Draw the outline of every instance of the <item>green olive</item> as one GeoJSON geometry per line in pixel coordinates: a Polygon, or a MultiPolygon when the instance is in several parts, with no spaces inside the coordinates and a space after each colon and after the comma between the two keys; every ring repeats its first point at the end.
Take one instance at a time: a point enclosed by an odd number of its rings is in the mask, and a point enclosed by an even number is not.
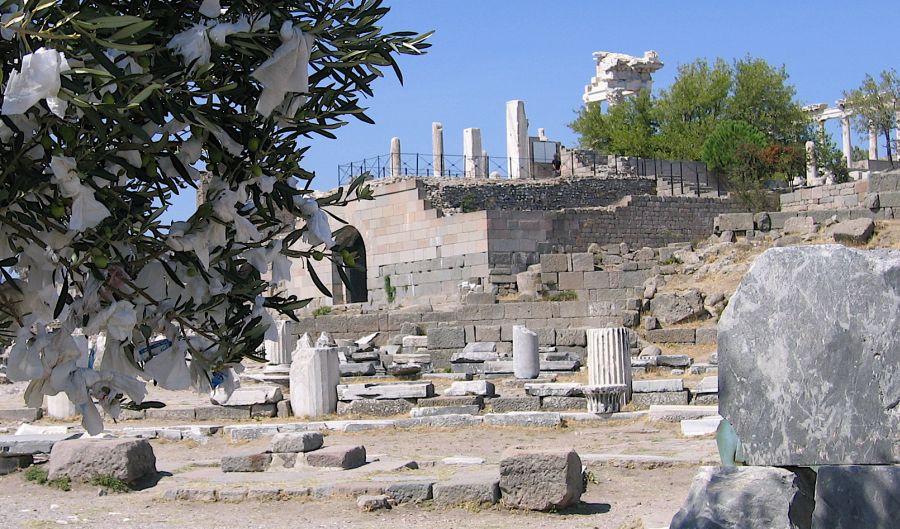
{"type": "Polygon", "coordinates": [[[115,104],[115,99],[113,95],[108,92],[103,96],[102,100],[103,104],[111,105],[115,104]]]}
{"type": "Polygon", "coordinates": [[[250,152],[257,152],[260,146],[260,141],[259,139],[254,137],[249,140],[248,145],[247,145],[250,152]]]}
{"type": "Polygon", "coordinates": [[[254,177],[258,177],[262,176],[263,172],[261,167],[258,165],[253,165],[251,168],[251,173],[254,177]]]}
{"type": "Polygon", "coordinates": [[[65,216],[66,212],[65,207],[60,203],[53,203],[50,208],[50,213],[53,218],[59,219],[65,216]]]}
{"type": "Polygon", "coordinates": [[[101,269],[106,269],[109,265],[109,260],[106,256],[102,255],[96,255],[96,254],[91,257],[94,265],[101,269]]]}
{"type": "Polygon", "coordinates": [[[223,156],[221,151],[216,149],[211,149],[209,155],[210,160],[215,163],[218,163],[222,161],[223,157],[223,156]]]}

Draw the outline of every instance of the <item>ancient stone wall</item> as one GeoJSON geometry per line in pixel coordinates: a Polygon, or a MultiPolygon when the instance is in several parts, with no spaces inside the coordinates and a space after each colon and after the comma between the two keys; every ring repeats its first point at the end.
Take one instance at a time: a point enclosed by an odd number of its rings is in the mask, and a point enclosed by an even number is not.
{"type": "Polygon", "coordinates": [[[605,244],[625,243],[633,247],[660,247],[671,243],[706,239],[713,231],[714,217],[723,213],[738,212],[744,210],[739,204],[729,199],[645,196],[632,196],[627,204],[616,208],[571,210],[558,213],[553,220],[552,240],[558,249],[568,252],[584,252],[591,243],[605,244]]]}
{"type": "Polygon", "coordinates": [[[516,210],[520,211],[555,210],[571,208],[608,206],[628,195],[656,195],[656,182],[654,178],[600,178],[586,177],[582,178],[558,178],[534,181],[518,180],[465,180],[423,179],[427,198],[433,206],[445,212],[495,210],[516,210]]]}
{"type": "Polygon", "coordinates": [[[807,189],[801,189],[793,192],[780,195],[781,211],[802,211],[831,209],[854,208],[858,207],[864,202],[868,187],[868,180],[814,187],[807,189]]]}

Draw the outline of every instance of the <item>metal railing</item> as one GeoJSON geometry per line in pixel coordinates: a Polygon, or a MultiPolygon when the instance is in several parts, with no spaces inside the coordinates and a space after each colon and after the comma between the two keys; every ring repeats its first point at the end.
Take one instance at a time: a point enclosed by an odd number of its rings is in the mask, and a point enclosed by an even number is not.
{"type": "Polygon", "coordinates": [[[407,153],[379,155],[354,162],[338,165],[338,176],[341,186],[362,174],[374,179],[397,177],[487,178],[500,179],[510,179],[510,171],[536,178],[563,177],[634,178],[657,178],[660,194],[679,195],[692,194],[698,196],[715,193],[717,197],[725,194],[720,178],[708,171],[706,165],[696,161],[668,160],[617,155],[607,155],[585,150],[565,150],[557,163],[531,158],[523,158],[447,155],[436,157],[431,154],[407,153]]]}

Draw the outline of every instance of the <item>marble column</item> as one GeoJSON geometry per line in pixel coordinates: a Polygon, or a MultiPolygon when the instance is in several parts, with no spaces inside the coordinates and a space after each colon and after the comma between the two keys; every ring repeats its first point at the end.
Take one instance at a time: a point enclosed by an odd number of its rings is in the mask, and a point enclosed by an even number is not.
{"type": "Polygon", "coordinates": [[[587,329],[587,359],[589,386],[623,385],[627,388],[622,394],[622,406],[631,400],[632,377],[629,338],[630,329],[623,327],[610,328],[587,329]]]}
{"type": "Polygon", "coordinates": [[[852,157],[852,152],[851,129],[849,116],[841,117],[840,124],[841,122],[842,144],[842,151],[848,166],[850,168],[852,157]]]}
{"type": "Polygon", "coordinates": [[[806,152],[806,186],[814,186],[818,177],[818,172],[815,148],[815,142],[811,141],[807,141],[805,144],[806,152]]]}
{"type": "Polygon", "coordinates": [[[391,177],[398,177],[402,175],[401,166],[401,147],[400,138],[395,137],[391,139],[390,164],[391,162],[391,177]]]}
{"type": "Polygon", "coordinates": [[[339,360],[336,348],[324,348],[314,347],[307,333],[298,340],[297,347],[293,350],[290,372],[290,398],[293,415],[299,417],[316,417],[335,413],[337,404],[337,386],[340,382],[339,360]]]}
{"type": "Polygon", "coordinates": [[[506,114],[507,144],[507,153],[509,177],[514,179],[531,177],[530,168],[531,169],[529,148],[528,123],[525,111],[524,101],[520,100],[507,101],[506,114]]]}
{"type": "Polygon", "coordinates": [[[625,385],[617,384],[609,384],[607,385],[592,385],[584,386],[583,390],[587,401],[588,413],[615,413],[621,411],[622,400],[627,388],[625,385]]]}
{"type": "Polygon", "coordinates": [[[868,133],[868,160],[878,160],[878,142],[877,133],[874,127],[870,126],[868,133]]]}
{"type": "Polygon", "coordinates": [[[484,176],[481,157],[482,151],[481,130],[478,128],[468,128],[464,130],[464,143],[465,175],[466,178],[479,178],[484,176]]]}
{"type": "Polygon", "coordinates": [[[275,320],[276,331],[278,336],[277,340],[265,340],[264,344],[267,366],[263,369],[267,372],[287,372],[291,363],[291,355],[297,344],[297,338],[292,332],[291,326],[289,320],[275,320]]]}
{"type": "Polygon", "coordinates": [[[522,379],[532,379],[537,378],[540,372],[540,362],[538,337],[536,333],[528,329],[522,325],[513,325],[513,366],[515,378],[522,379]]]}
{"type": "Polygon", "coordinates": [[[443,129],[443,125],[438,122],[432,123],[432,140],[433,162],[434,176],[443,176],[445,168],[444,165],[444,152],[443,129]]]}

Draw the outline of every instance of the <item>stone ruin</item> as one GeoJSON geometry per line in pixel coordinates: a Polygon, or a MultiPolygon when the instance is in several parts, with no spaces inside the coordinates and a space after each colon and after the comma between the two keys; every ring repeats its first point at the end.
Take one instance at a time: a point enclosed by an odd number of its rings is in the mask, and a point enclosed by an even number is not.
{"type": "Polygon", "coordinates": [[[649,92],[652,88],[652,74],[664,66],[656,52],[651,50],[645,52],[642,57],[631,56],[626,54],[600,51],[593,54],[596,64],[596,74],[585,88],[583,98],[584,104],[606,102],[610,105],[614,105],[623,101],[626,96],[633,95],[645,90],[649,92]]]}
{"type": "Polygon", "coordinates": [[[723,464],[744,463],[749,466],[706,468],[696,478],[686,502],[671,524],[672,529],[707,527],[781,527],[823,529],[863,528],[884,529],[896,526],[900,505],[900,292],[900,251],[862,251],[839,246],[774,248],[760,256],[731,299],[719,323],[719,410],[724,419],[717,433],[723,464]]]}

